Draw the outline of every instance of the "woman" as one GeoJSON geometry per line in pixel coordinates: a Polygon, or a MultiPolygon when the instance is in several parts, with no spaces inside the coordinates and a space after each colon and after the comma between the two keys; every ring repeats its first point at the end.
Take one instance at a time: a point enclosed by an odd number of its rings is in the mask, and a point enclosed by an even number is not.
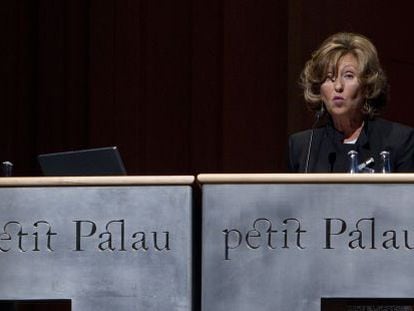
{"type": "Polygon", "coordinates": [[[312,54],[312,58],[307,62],[301,76],[301,84],[304,90],[304,96],[309,108],[317,114],[317,121],[313,129],[294,134],[289,139],[289,167],[292,172],[348,172],[350,164],[349,151],[354,150],[358,152],[360,171],[367,164],[365,170],[381,172],[383,167],[381,152],[388,151],[392,172],[409,172],[414,171],[414,129],[375,117],[386,103],[388,90],[386,77],[380,65],[376,49],[369,39],[359,34],[347,33],[338,33],[331,36],[323,42],[319,49],[312,54]]]}

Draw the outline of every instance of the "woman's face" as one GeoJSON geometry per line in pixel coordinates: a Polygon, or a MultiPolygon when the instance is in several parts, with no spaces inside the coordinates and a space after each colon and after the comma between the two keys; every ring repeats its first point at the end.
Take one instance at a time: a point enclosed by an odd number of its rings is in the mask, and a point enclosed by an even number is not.
{"type": "Polygon", "coordinates": [[[347,118],[351,119],[359,116],[363,113],[361,109],[364,98],[362,92],[362,88],[358,78],[359,74],[359,66],[357,60],[353,54],[345,54],[339,61],[335,77],[332,72],[328,72],[327,78],[320,88],[321,97],[329,114],[334,118],[347,118]]]}

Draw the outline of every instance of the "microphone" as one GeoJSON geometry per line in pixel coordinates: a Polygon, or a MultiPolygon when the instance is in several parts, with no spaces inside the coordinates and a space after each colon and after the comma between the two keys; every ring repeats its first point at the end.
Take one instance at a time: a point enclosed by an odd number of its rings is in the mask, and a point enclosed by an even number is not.
{"type": "Polygon", "coordinates": [[[11,177],[12,175],[13,164],[9,161],[3,161],[1,167],[2,165],[2,172],[4,177],[11,177]]]}
{"type": "Polygon", "coordinates": [[[336,161],[336,154],[335,152],[331,152],[330,154],[329,152],[328,159],[330,167],[330,171],[332,174],[334,167],[334,165],[336,161]]]}
{"type": "Polygon", "coordinates": [[[324,112],[324,106],[322,103],[320,110],[316,112],[315,117],[316,119],[312,126],[309,140],[307,153],[305,165],[305,173],[308,173],[309,165],[313,140],[314,130],[324,112]]]}

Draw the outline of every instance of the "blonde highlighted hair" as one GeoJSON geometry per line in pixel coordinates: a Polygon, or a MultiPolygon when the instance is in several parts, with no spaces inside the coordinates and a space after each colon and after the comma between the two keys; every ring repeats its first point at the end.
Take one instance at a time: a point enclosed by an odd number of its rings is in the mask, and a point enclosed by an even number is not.
{"type": "Polygon", "coordinates": [[[377,51],[375,47],[369,39],[362,35],[353,33],[341,32],[330,36],[322,44],[312,55],[311,59],[307,61],[300,77],[300,83],[304,92],[304,97],[309,109],[313,111],[319,111],[323,104],[321,99],[320,88],[323,83],[326,79],[329,71],[335,76],[339,60],[344,56],[349,53],[356,57],[359,67],[359,73],[358,78],[361,84],[363,93],[366,99],[363,108],[363,113],[371,117],[379,113],[380,109],[386,104],[388,93],[388,86],[386,76],[380,64],[377,51]]]}

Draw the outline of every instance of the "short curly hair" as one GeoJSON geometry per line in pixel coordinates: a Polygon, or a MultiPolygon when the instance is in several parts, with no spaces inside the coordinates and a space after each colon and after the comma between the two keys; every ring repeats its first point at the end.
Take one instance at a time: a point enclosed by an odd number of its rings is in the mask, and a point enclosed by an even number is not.
{"type": "Polygon", "coordinates": [[[355,56],[360,67],[358,78],[361,84],[366,101],[361,112],[371,117],[379,113],[382,107],[384,107],[388,98],[388,85],[386,76],[380,64],[377,51],[372,42],[364,36],[359,34],[344,32],[340,32],[332,35],[325,40],[319,48],[312,55],[311,59],[308,60],[300,76],[300,84],[304,91],[304,97],[308,107],[312,111],[319,111],[323,104],[320,92],[320,88],[327,77],[328,71],[332,70],[335,76],[339,60],[345,55],[350,53],[355,56]]]}

